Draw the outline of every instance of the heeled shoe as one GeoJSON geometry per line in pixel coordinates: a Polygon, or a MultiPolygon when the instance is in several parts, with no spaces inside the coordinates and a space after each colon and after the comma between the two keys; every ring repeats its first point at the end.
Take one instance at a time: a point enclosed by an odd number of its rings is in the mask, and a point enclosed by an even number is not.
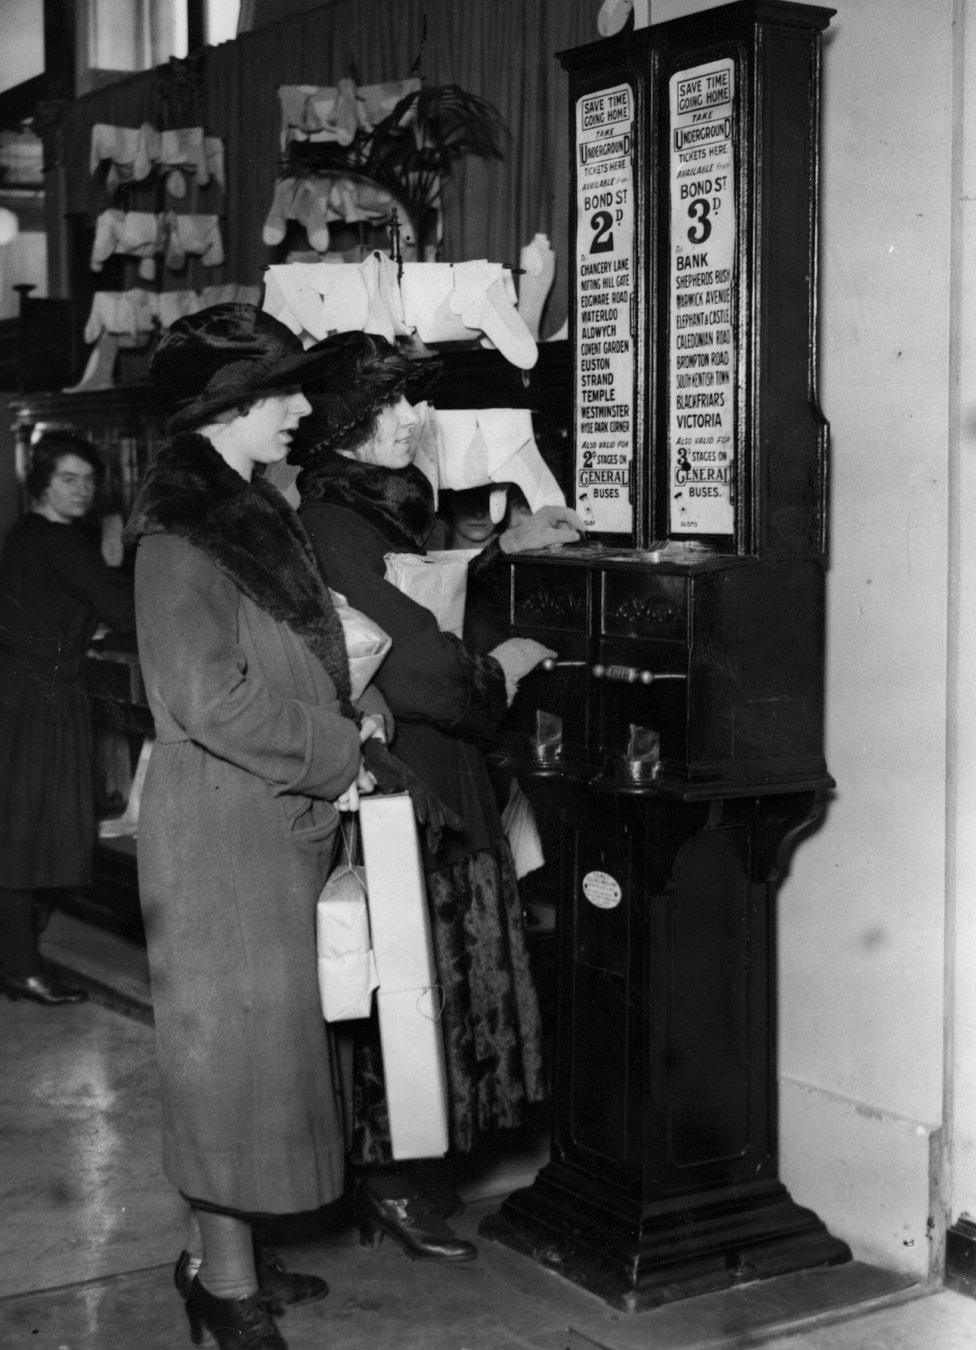
{"type": "Polygon", "coordinates": [[[88,997],[88,992],[82,988],[70,985],[53,976],[42,973],[29,976],[15,976],[2,971],[0,975],[0,989],[11,1001],[23,998],[37,1002],[45,1006],[58,1006],[62,1004],[84,1002],[88,997]]]}
{"type": "Polygon", "coordinates": [[[191,1283],[185,1306],[193,1345],[204,1345],[204,1330],[210,1333],[220,1350],[287,1350],[287,1346],[276,1325],[274,1317],[281,1309],[260,1292],[241,1299],[221,1299],[211,1295],[195,1277],[191,1283]]]}
{"type": "MultiPolygon", "coordinates": [[[[328,1295],[329,1287],[326,1281],[316,1276],[286,1271],[277,1252],[259,1243],[255,1243],[255,1267],[260,1293],[283,1307],[297,1307],[320,1301],[328,1295]]],[[[174,1285],[184,1301],[188,1298],[193,1278],[189,1270],[190,1254],[184,1250],[180,1254],[174,1270],[174,1285]]]]}
{"type": "Polygon", "coordinates": [[[410,1258],[455,1262],[473,1260],[477,1255],[477,1248],[470,1242],[457,1238],[437,1215],[419,1205],[416,1199],[408,1197],[382,1198],[375,1195],[365,1185],[359,1192],[359,1225],[361,1246],[376,1248],[388,1233],[410,1258]]]}

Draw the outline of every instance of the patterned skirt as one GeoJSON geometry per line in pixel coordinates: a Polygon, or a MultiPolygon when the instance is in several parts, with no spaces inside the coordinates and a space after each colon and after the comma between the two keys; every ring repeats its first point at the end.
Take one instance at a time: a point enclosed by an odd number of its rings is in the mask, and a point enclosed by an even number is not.
{"type": "MultiPolygon", "coordinates": [[[[426,873],[437,973],[443,992],[443,1026],[448,1086],[451,1149],[460,1153],[473,1151],[482,1133],[520,1126],[526,1106],[542,1101],[546,1093],[539,1008],[530,968],[515,871],[507,841],[501,838],[493,849],[481,850],[447,867],[426,873]]],[[[353,1129],[351,1160],[356,1166],[390,1162],[391,1150],[376,1011],[369,1020],[356,1025],[354,1048],[353,1129]]]]}

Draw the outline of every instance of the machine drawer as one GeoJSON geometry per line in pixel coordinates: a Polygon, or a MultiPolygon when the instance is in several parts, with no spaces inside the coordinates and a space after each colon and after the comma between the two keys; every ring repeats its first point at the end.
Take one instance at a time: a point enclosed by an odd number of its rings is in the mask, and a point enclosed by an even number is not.
{"type": "Polygon", "coordinates": [[[588,616],[587,595],[587,573],[582,569],[559,568],[548,565],[537,566],[521,565],[514,569],[512,625],[517,628],[540,629],[557,632],[586,633],[588,616]]]}
{"type": "Polygon", "coordinates": [[[687,641],[687,580],[682,576],[667,574],[663,575],[607,572],[602,574],[602,610],[601,633],[609,637],[650,638],[656,640],[687,641]]]}

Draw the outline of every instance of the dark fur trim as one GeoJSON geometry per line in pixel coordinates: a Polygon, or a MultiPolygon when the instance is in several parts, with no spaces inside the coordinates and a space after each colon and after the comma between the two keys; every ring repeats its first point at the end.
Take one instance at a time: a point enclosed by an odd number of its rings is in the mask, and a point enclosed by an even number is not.
{"type": "Polygon", "coordinates": [[[349,667],[341,624],[317,566],[309,540],[294,511],[276,489],[258,477],[248,482],[226,464],[208,439],[190,431],[177,436],[159,451],[135,503],[123,537],[130,544],[146,535],[165,533],[177,535],[201,550],[254,603],[301,638],[320,661],[336,685],[344,714],[351,717],[349,667]]]}
{"type": "Polygon", "coordinates": [[[365,464],[332,452],[324,452],[299,475],[296,483],[303,507],[319,502],[351,509],[377,528],[389,542],[393,551],[423,552],[435,524],[432,489],[425,475],[412,464],[398,471],[365,464]]]}

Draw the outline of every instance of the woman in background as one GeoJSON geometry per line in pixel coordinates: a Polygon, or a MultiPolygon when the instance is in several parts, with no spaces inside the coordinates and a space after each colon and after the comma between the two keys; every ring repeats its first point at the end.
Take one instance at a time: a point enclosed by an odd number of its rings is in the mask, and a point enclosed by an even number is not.
{"type": "Polygon", "coordinates": [[[498,565],[506,551],[501,542],[503,534],[510,541],[516,538],[519,527],[528,525],[533,514],[520,487],[512,483],[441,492],[438,513],[446,523],[445,548],[449,550],[481,550],[468,564],[463,634],[466,645],[479,654],[487,654],[510,635],[509,619],[508,572],[498,565]],[[505,509],[501,520],[496,523],[491,516],[491,498],[501,487],[506,491],[505,509]]]}
{"type": "Polygon", "coordinates": [[[120,632],[132,631],[134,618],[131,578],[109,567],[79,523],[92,506],[104,469],[92,444],[69,432],[51,432],[34,444],[25,486],[30,505],[27,515],[10,529],[0,560],[0,989],[11,999],[27,998],[49,1007],[86,999],[85,991],[52,976],[45,968],[37,944],[37,892],[84,888],[90,883],[95,832],[91,714],[82,679],[82,659],[100,622],[120,632]]]}

